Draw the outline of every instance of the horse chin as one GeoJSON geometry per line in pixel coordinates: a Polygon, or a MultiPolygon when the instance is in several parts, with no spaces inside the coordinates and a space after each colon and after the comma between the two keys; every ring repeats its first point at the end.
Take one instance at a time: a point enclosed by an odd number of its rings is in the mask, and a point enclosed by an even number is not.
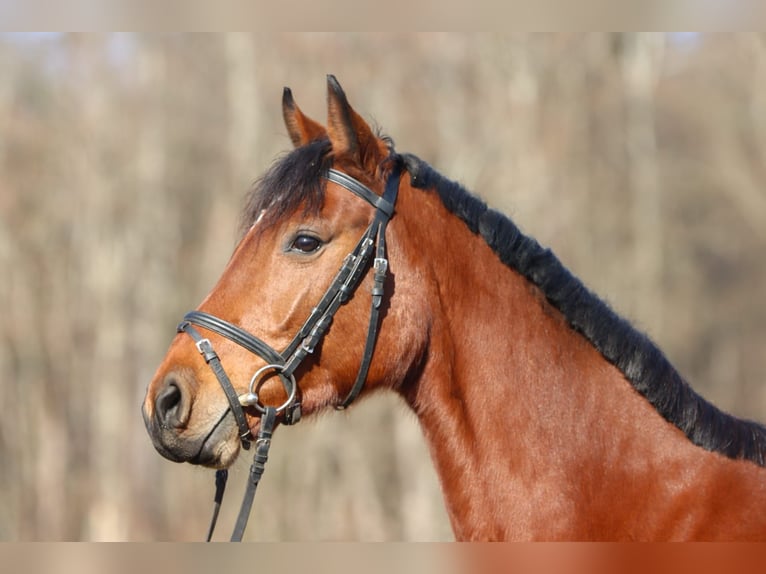
{"type": "MultiPolygon", "coordinates": [[[[233,417],[230,410],[219,422],[204,441],[195,457],[187,462],[205,467],[219,469],[227,468],[233,465],[242,450],[241,444],[233,417]]],[[[260,416],[248,417],[248,425],[250,429],[252,441],[257,436],[260,429],[260,416]]]]}
{"type": "MultiPolygon", "coordinates": [[[[227,468],[234,464],[242,449],[236,426],[230,413],[223,418],[204,441],[195,457],[187,461],[192,464],[217,469],[227,468]]],[[[251,436],[256,437],[260,428],[260,417],[248,418],[251,436]]]]}
{"type": "Polygon", "coordinates": [[[209,468],[222,469],[230,467],[236,460],[240,451],[239,441],[235,440],[229,440],[217,444],[211,450],[209,456],[200,456],[199,460],[190,462],[209,468]]]}
{"type": "Polygon", "coordinates": [[[219,469],[227,468],[235,462],[240,452],[240,443],[236,431],[236,426],[223,423],[230,417],[225,417],[210,433],[202,443],[196,455],[186,462],[205,467],[219,469]]]}

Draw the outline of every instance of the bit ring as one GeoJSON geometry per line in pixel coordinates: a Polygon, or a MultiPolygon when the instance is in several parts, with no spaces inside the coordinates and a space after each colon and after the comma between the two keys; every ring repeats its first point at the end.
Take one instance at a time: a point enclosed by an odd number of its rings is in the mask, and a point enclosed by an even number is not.
{"type": "Polygon", "coordinates": [[[296,379],[292,373],[284,374],[285,365],[277,364],[267,364],[256,371],[252,377],[249,384],[249,392],[238,396],[240,404],[244,407],[252,406],[261,413],[265,413],[265,406],[261,404],[257,392],[266,379],[263,374],[269,371],[273,371],[280,376],[287,389],[286,379],[290,384],[287,400],[283,404],[276,408],[276,412],[280,413],[293,403],[296,397],[297,387],[296,379]]]}

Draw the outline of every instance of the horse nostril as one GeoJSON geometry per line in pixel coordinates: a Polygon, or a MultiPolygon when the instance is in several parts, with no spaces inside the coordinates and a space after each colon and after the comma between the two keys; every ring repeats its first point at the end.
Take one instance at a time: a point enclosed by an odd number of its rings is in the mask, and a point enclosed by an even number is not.
{"type": "Polygon", "coordinates": [[[183,393],[177,382],[172,378],[167,381],[164,389],[158,394],[155,402],[156,410],[156,416],[161,425],[167,427],[179,427],[184,425],[186,421],[188,412],[188,408],[186,408],[183,393]]]}

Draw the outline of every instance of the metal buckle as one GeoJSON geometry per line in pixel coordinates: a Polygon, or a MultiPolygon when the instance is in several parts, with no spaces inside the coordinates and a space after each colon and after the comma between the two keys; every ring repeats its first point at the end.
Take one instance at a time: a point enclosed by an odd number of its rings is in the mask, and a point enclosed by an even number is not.
{"type": "Polygon", "coordinates": [[[206,345],[212,351],[212,345],[208,338],[204,338],[197,341],[195,341],[195,345],[199,353],[204,356],[208,353],[202,347],[206,345]]]}
{"type": "Polygon", "coordinates": [[[307,354],[313,354],[313,353],[315,349],[315,344],[310,344],[309,341],[312,338],[309,334],[309,336],[305,337],[301,343],[300,348],[304,350],[307,354]]]}
{"type": "Polygon", "coordinates": [[[385,274],[388,269],[388,260],[385,258],[380,258],[376,257],[373,264],[374,270],[378,273],[385,274]]]}

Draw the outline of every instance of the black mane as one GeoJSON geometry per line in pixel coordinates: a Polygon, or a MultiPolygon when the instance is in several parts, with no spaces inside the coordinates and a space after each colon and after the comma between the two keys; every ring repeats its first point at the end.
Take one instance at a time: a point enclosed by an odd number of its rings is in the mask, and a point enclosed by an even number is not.
{"type": "MultiPolygon", "coordinates": [[[[408,154],[398,157],[405,162],[413,187],[435,190],[448,210],[460,218],[473,233],[481,235],[503,263],[514,269],[538,287],[550,303],[560,311],[570,326],[585,337],[607,360],[618,368],[639,393],[643,395],[665,419],[679,428],[694,444],[729,457],[746,459],[766,466],[766,427],[754,422],[739,419],[720,410],[695,392],[674,368],[654,343],[613,311],[566,269],[551,250],[541,247],[536,240],[523,234],[510,219],[467,191],[458,184],[447,179],[417,157],[408,154]]],[[[321,176],[331,165],[331,145],[326,138],[292,150],[275,163],[255,184],[248,196],[242,218],[242,228],[246,231],[265,209],[265,218],[272,223],[302,206],[307,212],[319,210],[324,200],[324,181],[321,176]]],[[[393,155],[393,142],[388,141],[393,155]]]]}
{"type": "Polygon", "coordinates": [[[660,350],[649,338],[611,310],[607,304],[589,290],[566,269],[551,250],[541,247],[536,240],[523,234],[509,218],[495,210],[457,184],[443,177],[426,163],[411,155],[405,155],[405,160],[413,186],[424,189],[435,189],[447,209],[464,221],[473,233],[480,234],[501,260],[537,286],[552,305],[560,311],[572,328],[584,335],[606,359],[620,370],[639,393],[643,395],[665,419],[679,428],[694,444],[729,457],[747,459],[764,467],[766,460],[766,427],[751,421],[739,419],[720,410],[695,392],[674,368],[660,350]]]}

